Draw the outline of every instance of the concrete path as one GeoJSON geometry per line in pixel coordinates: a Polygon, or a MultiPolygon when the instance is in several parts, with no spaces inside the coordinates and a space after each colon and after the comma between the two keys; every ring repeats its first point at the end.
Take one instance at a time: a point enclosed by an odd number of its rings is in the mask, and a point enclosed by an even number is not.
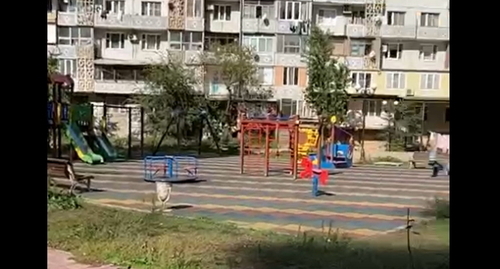
{"type": "MultiPolygon", "coordinates": [[[[294,180],[289,176],[274,171],[270,177],[261,176],[264,166],[262,162],[256,161],[252,170],[242,176],[239,172],[239,161],[237,157],[199,159],[199,178],[206,181],[194,184],[174,184],[171,202],[173,216],[207,217],[222,221],[229,221],[245,227],[295,233],[300,229],[320,232],[335,228],[353,237],[377,235],[405,225],[407,208],[411,209],[412,218],[418,218],[427,201],[437,197],[449,198],[449,177],[442,176],[430,178],[431,171],[426,169],[410,169],[399,167],[384,167],[364,166],[341,170],[339,174],[331,175],[328,185],[320,188],[331,195],[312,197],[310,180],[294,180]]],[[[143,181],[144,167],[141,161],[130,161],[91,166],[83,163],[75,163],[76,173],[96,176],[92,183],[93,191],[82,194],[90,201],[106,205],[139,210],[150,211],[152,206],[151,199],[155,189],[154,185],[143,181]]],[[[270,169],[277,171],[289,165],[284,161],[271,160],[270,169]]]]}
{"type": "Polygon", "coordinates": [[[72,259],[73,256],[69,253],[63,251],[57,250],[48,247],[47,252],[47,260],[48,269],[121,269],[113,266],[102,266],[98,267],[80,264],[76,262],[72,259]]]}

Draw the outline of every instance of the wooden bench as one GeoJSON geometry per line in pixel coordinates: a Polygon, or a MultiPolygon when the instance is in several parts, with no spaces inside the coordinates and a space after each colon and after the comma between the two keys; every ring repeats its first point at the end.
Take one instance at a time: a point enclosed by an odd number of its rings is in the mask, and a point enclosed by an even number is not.
{"type": "Polygon", "coordinates": [[[78,184],[82,182],[86,182],[86,187],[88,191],[90,190],[91,180],[95,177],[91,176],[79,175],[75,173],[73,165],[69,160],[65,159],[47,158],[47,173],[49,177],[58,178],[64,178],[70,180],[71,184],[69,191],[73,195],[75,189],[78,184]]]}
{"type": "MultiPolygon", "coordinates": [[[[419,151],[415,151],[413,154],[412,158],[409,162],[409,168],[425,168],[429,166],[429,152],[419,151]]],[[[439,153],[439,151],[436,155],[436,159],[440,164],[445,165],[450,162],[449,161],[449,155],[447,154],[439,153]]]]}

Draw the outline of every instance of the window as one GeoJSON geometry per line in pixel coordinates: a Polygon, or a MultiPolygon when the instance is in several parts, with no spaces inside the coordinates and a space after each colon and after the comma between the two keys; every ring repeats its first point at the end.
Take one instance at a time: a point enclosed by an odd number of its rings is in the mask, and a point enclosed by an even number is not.
{"type": "Polygon", "coordinates": [[[245,1],[243,18],[244,17],[245,18],[251,19],[256,18],[261,18],[265,15],[267,15],[267,18],[274,18],[275,14],[274,3],[272,2],[259,1],[255,4],[247,4],[247,1],[245,1]]]}
{"type": "Polygon", "coordinates": [[[420,20],[420,26],[425,27],[438,27],[439,25],[439,14],[437,13],[421,13],[420,20]]]}
{"type": "Polygon", "coordinates": [[[279,102],[279,112],[284,116],[290,116],[297,115],[298,102],[297,100],[287,99],[280,99],[279,102]]]}
{"type": "Polygon", "coordinates": [[[285,67],[283,73],[283,85],[298,85],[298,68],[296,67],[285,67]]]}
{"type": "Polygon", "coordinates": [[[238,41],[238,35],[234,35],[220,34],[210,33],[209,35],[205,35],[205,40],[204,49],[209,51],[211,43],[212,44],[217,44],[224,45],[228,44],[237,43],[238,41]]]}
{"type": "Polygon", "coordinates": [[[437,45],[421,45],[420,50],[420,59],[422,59],[425,61],[431,61],[436,60],[437,49],[437,45]]]}
{"type": "Polygon", "coordinates": [[[124,47],[125,35],[122,33],[107,33],[106,36],[106,48],[119,49],[123,49],[124,47]]]}
{"type": "Polygon", "coordinates": [[[130,81],[134,81],[138,82],[144,80],[144,67],[132,66],[95,66],[95,79],[97,80],[130,81]]]}
{"type": "Polygon", "coordinates": [[[69,0],[65,2],[61,1],[58,1],[59,7],[58,6],[58,11],[65,12],[76,12],[77,8],[77,3],[76,5],[77,0],[69,0]]]}
{"type": "Polygon", "coordinates": [[[213,19],[215,21],[230,21],[231,19],[231,6],[216,5],[214,6],[213,19]]]}
{"type": "Polygon", "coordinates": [[[336,10],[334,9],[320,9],[318,12],[318,23],[320,24],[329,25],[333,25],[335,24],[336,10]]]}
{"type": "Polygon", "coordinates": [[[125,0],[107,0],[105,3],[105,10],[111,13],[117,14],[119,12],[124,13],[125,7],[125,0]]]}
{"type": "Polygon", "coordinates": [[[364,24],[365,16],[365,11],[363,10],[353,10],[351,13],[350,24],[364,24]]]}
{"type": "Polygon", "coordinates": [[[160,48],[161,35],[149,34],[143,34],[141,40],[141,49],[144,50],[159,50],[160,48]]]}
{"type": "Polygon", "coordinates": [[[380,116],[381,114],[381,109],[382,105],[380,100],[368,100],[366,104],[367,104],[367,116],[380,116]]]}
{"type": "Polygon", "coordinates": [[[405,12],[396,12],[390,11],[389,13],[388,11],[387,23],[388,25],[403,26],[405,21],[405,12]]]}
{"type": "Polygon", "coordinates": [[[77,64],[75,59],[59,59],[58,62],[58,71],[63,74],[66,75],[68,74],[75,78],[77,77],[77,64]]]}
{"type": "Polygon", "coordinates": [[[420,88],[426,90],[435,89],[439,89],[440,75],[438,74],[423,74],[421,75],[420,88]]]}
{"type": "Polygon", "coordinates": [[[202,9],[201,0],[187,0],[187,17],[191,17],[200,18],[202,17],[202,9]]]}
{"type": "Polygon", "coordinates": [[[175,50],[181,50],[181,49],[185,51],[190,50],[202,50],[203,45],[202,38],[202,32],[191,32],[173,31],[169,31],[169,48],[175,50]]]}
{"type": "Polygon", "coordinates": [[[90,45],[93,41],[92,36],[92,32],[90,27],[66,27],[62,26],[58,28],[58,43],[62,45],[90,45]]]}
{"type": "Polygon", "coordinates": [[[369,54],[371,50],[371,44],[369,43],[364,42],[360,41],[352,41],[351,44],[351,51],[350,55],[353,56],[360,56],[358,57],[364,56],[369,54]]]}
{"type": "Polygon", "coordinates": [[[300,20],[301,16],[301,2],[295,1],[286,1],[282,2],[279,2],[280,6],[280,17],[278,17],[282,20],[300,20]]]}
{"type": "Polygon", "coordinates": [[[449,122],[450,120],[450,113],[449,115],[450,111],[450,108],[448,107],[446,107],[445,112],[445,122],[449,122]]]}
{"type": "Polygon", "coordinates": [[[279,43],[278,47],[278,51],[282,53],[293,54],[298,54],[302,52],[303,37],[296,35],[281,35],[283,36],[278,36],[279,43]]]}
{"type": "Polygon", "coordinates": [[[385,58],[390,59],[401,59],[402,53],[402,49],[403,45],[401,44],[388,44],[387,47],[387,51],[385,55],[385,58]]]}
{"type": "Polygon", "coordinates": [[[142,2],[141,11],[142,16],[161,16],[161,2],[142,2]]]}
{"type": "Polygon", "coordinates": [[[352,80],[352,86],[355,87],[356,87],[358,84],[360,88],[369,88],[371,85],[371,73],[358,72],[354,72],[351,76],[352,80]]]}
{"type": "Polygon", "coordinates": [[[259,67],[257,71],[258,76],[259,80],[262,85],[273,85],[273,77],[274,69],[271,67],[259,67]]]}
{"type": "Polygon", "coordinates": [[[243,38],[243,42],[246,46],[250,46],[252,47],[258,52],[273,52],[273,39],[272,37],[258,36],[246,36],[243,38]]]}
{"type": "Polygon", "coordinates": [[[389,89],[403,89],[407,86],[405,85],[406,83],[405,74],[403,73],[389,73],[387,74],[386,83],[386,88],[389,89]]]}

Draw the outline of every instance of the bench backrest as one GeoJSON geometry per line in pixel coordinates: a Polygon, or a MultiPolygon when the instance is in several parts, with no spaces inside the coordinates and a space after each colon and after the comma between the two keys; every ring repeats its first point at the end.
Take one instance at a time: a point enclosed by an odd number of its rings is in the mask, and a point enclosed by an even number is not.
{"type": "Polygon", "coordinates": [[[69,178],[69,171],[73,169],[72,163],[69,160],[65,159],[47,158],[47,172],[49,176],[62,177],[69,178]]]}

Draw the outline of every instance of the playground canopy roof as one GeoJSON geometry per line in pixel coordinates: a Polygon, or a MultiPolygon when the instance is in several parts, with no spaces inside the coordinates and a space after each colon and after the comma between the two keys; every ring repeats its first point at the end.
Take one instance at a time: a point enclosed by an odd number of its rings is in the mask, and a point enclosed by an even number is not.
{"type": "Polygon", "coordinates": [[[74,81],[71,77],[70,75],[65,75],[58,73],[54,73],[56,74],[48,74],[47,77],[47,83],[54,83],[61,84],[65,86],[70,86],[74,85],[74,81]]]}

